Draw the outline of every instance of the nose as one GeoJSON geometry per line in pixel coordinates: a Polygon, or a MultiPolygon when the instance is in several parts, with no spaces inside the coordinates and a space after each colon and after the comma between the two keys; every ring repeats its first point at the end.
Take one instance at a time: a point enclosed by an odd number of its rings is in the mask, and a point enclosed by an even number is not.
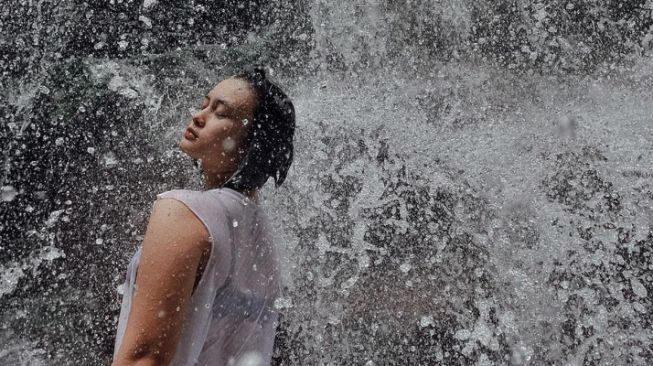
{"type": "Polygon", "coordinates": [[[205,118],[202,110],[198,110],[200,111],[193,112],[192,115],[192,121],[194,125],[200,128],[204,127],[205,123],[205,118]]]}

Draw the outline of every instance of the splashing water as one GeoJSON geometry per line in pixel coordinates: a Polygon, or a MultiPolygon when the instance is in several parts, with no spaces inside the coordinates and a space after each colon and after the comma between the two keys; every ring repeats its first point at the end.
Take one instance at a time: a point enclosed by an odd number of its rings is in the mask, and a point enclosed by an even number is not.
{"type": "MultiPolygon", "coordinates": [[[[269,63],[279,84],[289,91],[297,112],[294,161],[284,185],[275,191],[270,183],[261,191],[261,204],[273,219],[286,292],[273,304],[281,313],[273,358],[277,364],[356,364],[529,365],[552,364],[581,365],[646,364],[653,356],[650,316],[653,310],[652,248],[653,111],[650,0],[614,7],[611,2],[583,3],[573,0],[561,7],[553,1],[413,1],[402,4],[388,1],[285,1],[212,4],[175,5],[163,0],[142,3],[116,2],[110,10],[70,0],[53,7],[40,1],[17,9],[14,48],[0,63],[4,85],[0,139],[4,147],[0,213],[0,364],[104,364],[110,360],[119,299],[116,295],[129,257],[140,243],[154,195],[170,188],[200,188],[199,172],[175,147],[190,109],[213,84],[248,62],[269,63]],[[221,24],[210,14],[229,13],[239,20],[221,24]],[[68,41],[62,34],[87,34],[68,41]]],[[[259,364],[259,354],[241,358],[241,364],[259,364]]]]}

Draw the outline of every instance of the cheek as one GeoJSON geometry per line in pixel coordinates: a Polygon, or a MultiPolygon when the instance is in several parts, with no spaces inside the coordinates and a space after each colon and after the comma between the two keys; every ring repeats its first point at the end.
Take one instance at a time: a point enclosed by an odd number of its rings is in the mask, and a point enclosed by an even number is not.
{"type": "Polygon", "coordinates": [[[235,128],[228,128],[223,125],[219,127],[217,125],[216,128],[206,132],[204,146],[209,154],[222,153],[230,153],[236,150],[240,143],[239,134],[243,131],[239,131],[235,128]]]}

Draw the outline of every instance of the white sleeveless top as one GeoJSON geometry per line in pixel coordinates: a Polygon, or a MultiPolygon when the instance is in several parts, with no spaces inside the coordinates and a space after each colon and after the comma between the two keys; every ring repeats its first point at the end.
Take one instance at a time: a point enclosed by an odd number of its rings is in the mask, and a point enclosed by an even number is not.
{"type": "MultiPolygon", "coordinates": [[[[212,249],[204,270],[190,301],[185,318],[181,337],[171,365],[270,365],[278,314],[272,305],[279,294],[278,262],[268,219],[262,208],[242,194],[230,188],[219,188],[207,191],[173,190],[158,194],[157,198],[173,198],[183,203],[201,220],[208,230],[212,244],[212,249]]],[[[141,252],[139,247],[128,267],[114,350],[114,358],[124,335],[130,309],[136,274],[141,252]]]]}

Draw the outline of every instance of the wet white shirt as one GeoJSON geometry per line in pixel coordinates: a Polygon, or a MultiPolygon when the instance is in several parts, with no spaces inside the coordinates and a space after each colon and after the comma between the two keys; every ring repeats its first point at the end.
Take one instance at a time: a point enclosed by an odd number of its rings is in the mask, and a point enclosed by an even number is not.
{"type": "MultiPolygon", "coordinates": [[[[173,190],[158,194],[157,198],[171,198],[182,202],[201,220],[208,230],[212,244],[212,249],[204,271],[188,306],[181,337],[171,364],[175,366],[198,365],[270,365],[278,314],[272,305],[279,294],[278,262],[269,221],[262,208],[242,194],[230,188],[220,188],[207,191],[173,190]]],[[[128,267],[114,351],[114,358],[124,335],[132,300],[134,283],[141,253],[140,248],[135,254],[128,267]]]]}

